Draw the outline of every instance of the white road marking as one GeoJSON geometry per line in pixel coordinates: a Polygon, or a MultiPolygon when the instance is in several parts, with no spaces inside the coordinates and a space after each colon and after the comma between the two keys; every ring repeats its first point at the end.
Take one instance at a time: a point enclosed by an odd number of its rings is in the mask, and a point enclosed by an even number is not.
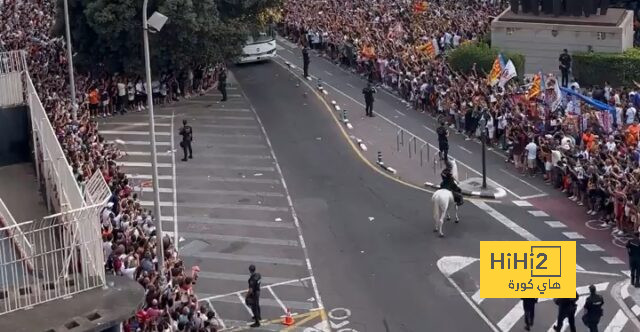
{"type": "Polygon", "coordinates": [[[291,50],[287,49],[285,49],[286,51],[292,54],[293,54],[295,53],[291,50]]]}
{"type": "MultiPolygon", "coordinates": [[[[125,126],[129,127],[142,126],[149,126],[149,122],[106,122],[108,123],[103,123],[101,124],[102,126],[109,125],[109,126],[114,125],[125,126]]],[[[166,127],[170,127],[172,125],[169,123],[160,123],[156,122],[155,125],[157,127],[162,126],[166,127]]],[[[102,132],[102,130],[99,131],[102,132]]]]}
{"type": "Polygon", "coordinates": [[[351,85],[353,84],[347,83],[346,84],[346,85],[352,88],[355,88],[355,86],[351,85]]]}
{"type": "MultiPolygon", "coordinates": [[[[302,247],[305,258],[307,268],[309,272],[317,304],[319,308],[324,308],[318,288],[310,261],[307,247],[305,243],[301,226],[295,209],[292,200],[291,196],[282,171],[268,135],[260,117],[249,99],[245,97],[246,101],[248,102],[253,113],[259,125],[261,131],[269,148],[271,156],[280,178],[287,200],[289,209],[298,233],[300,246],[302,247]]],[[[244,95],[243,90],[242,93],[244,95]]]]}
{"type": "Polygon", "coordinates": [[[468,296],[456,283],[450,276],[457,271],[478,260],[477,258],[454,256],[452,257],[442,257],[437,263],[439,269],[450,283],[463,298],[466,302],[470,304],[473,309],[494,332],[501,332],[491,321],[478,306],[476,306],[472,300],[468,296]]]}
{"type": "Polygon", "coordinates": [[[531,210],[533,211],[528,211],[532,216],[539,217],[547,217],[549,216],[546,212],[538,210],[531,210]]]}
{"type": "Polygon", "coordinates": [[[552,228],[566,228],[567,226],[563,223],[559,221],[545,221],[546,224],[552,228]]]}
{"type": "MultiPolygon", "coordinates": [[[[125,145],[150,145],[150,142],[148,141],[124,141],[125,145]]],[[[170,146],[170,142],[160,142],[156,141],[156,146],[170,146]]]]}
{"type": "Polygon", "coordinates": [[[635,316],[636,314],[636,316],[640,315],[640,305],[639,307],[636,303],[636,305],[634,305],[631,309],[635,316]]]}
{"type": "Polygon", "coordinates": [[[250,308],[246,305],[245,300],[242,296],[240,292],[236,293],[236,294],[241,303],[247,310],[250,315],[254,315],[253,314],[250,308]]]}
{"type": "Polygon", "coordinates": [[[620,272],[630,278],[631,275],[631,271],[629,270],[623,270],[620,272]]]}
{"type": "MultiPolygon", "coordinates": [[[[482,210],[511,230],[518,234],[526,240],[531,241],[542,241],[534,235],[511,220],[490,206],[486,202],[475,200],[470,201],[477,206],[482,210]]],[[[576,269],[581,271],[585,271],[585,269],[576,263],[576,269]]]]}
{"type": "Polygon", "coordinates": [[[462,146],[458,146],[460,149],[470,154],[473,154],[472,151],[469,150],[462,146]]]}
{"type": "Polygon", "coordinates": [[[541,190],[535,186],[524,180],[523,179],[512,174],[506,170],[502,168],[500,168],[500,171],[517,180],[525,184],[531,188],[542,194],[543,194],[547,195],[541,190]]]}
{"type": "MultiPolygon", "coordinates": [[[[131,156],[150,156],[151,154],[150,152],[142,151],[130,151],[126,150],[126,155],[131,156]]],[[[159,157],[168,157],[172,155],[172,153],[170,152],[158,152],[155,154],[159,157]]]]}
{"type": "MultiPolygon", "coordinates": [[[[589,293],[589,287],[590,286],[586,285],[585,286],[581,286],[576,288],[576,292],[581,296],[590,294],[589,293]]],[[[594,285],[596,287],[596,291],[601,292],[607,290],[608,286],[609,286],[609,282],[605,282],[601,283],[598,283],[594,285]]]]}
{"type": "Polygon", "coordinates": [[[523,207],[529,207],[533,206],[532,204],[526,201],[520,200],[514,200],[513,202],[516,206],[523,207]]]}
{"type": "Polygon", "coordinates": [[[563,232],[562,234],[571,240],[584,239],[584,236],[576,232],[563,232]]]}
{"type": "MultiPolygon", "coordinates": [[[[177,198],[176,167],[175,152],[171,153],[172,165],[172,174],[173,180],[172,179],[173,192],[173,218],[174,230],[175,234],[174,241],[177,241],[178,237],[179,230],[178,226],[177,205],[177,198]]],[[[174,134],[175,132],[174,128],[175,115],[175,111],[172,112],[171,131],[171,143],[172,151],[176,151],[174,134]]]]}
{"type": "MultiPolygon", "coordinates": [[[[153,163],[147,162],[135,162],[121,161],[117,161],[116,164],[120,166],[127,167],[151,167],[153,163]]],[[[159,168],[167,168],[172,167],[172,164],[168,163],[158,163],[155,165],[159,168]]]]}
{"type": "Polygon", "coordinates": [[[500,330],[505,331],[510,331],[513,326],[517,323],[524,314],[523,307],[521,301],[518,301],[505,316],[501,319],[497,325],[500,330]]]}
{"type": "Polygon", "coordinates": [[[526,196],[521,196],[520,199],[530,199],[535,198],[548,196],[549,195],[545,193],[541,193],[541,194],[530,195],[526,196]]]}
{"type": "Polygon", "coordinates": [[[276,294],[273,290],[272,287],[268,286],[266,288],[268,289],[273,297],[276,301],[281,307],[282,309],[285,314],[287,313],[287,309],[284,304],[276,294]]]}
{"type": "Polygon", "coordinates": [[[396,112],[401,115],[404,116],[406,116],[406,114],[396,109],[395,112],[396,112]]]}
{"type": "Polygon", "coordinates": [[[221,324],[222,330],[226,329],[226,326],[223,319],[215,309],[211,301],[209,300],[207,300],[207,302],[209,305],[212,311],[214,312],[215,316],[216,317],[217,317],[221,324]]]}
{"type": "Polygon", "coordinates": [[[615,332],[622,331],[624,327],[627,323],[629,319],[626,315],[622,309],[618,309],[618,310],[613,318],[607,326],[604,331],[605,332],[615,332]]]}
{"type": "Polygon", "coordinates": [[[325,73],[330,76],[334,76],[333,73],[330,72],[325,70],[324,73],[325,73]]]}
{"type": "MultiPolygon", "coordinates": [[[[151,180],[152,178],[152,176],[148,174],[128,174],[128,177],[133,179],[142,180],[151,180]]],[[[158,180],[172,180],[173,177],[170,175],[159,175],[158,178],[158,180]]]]}
{"type": "Polygon", "coordinates": [[[434,134],[437,134],[436,131],[425,125],[421,126],[426,129],[428,131],[434,134]]]}
{"type": "MultiPolygon", "coordinates": [[[[109,135],[134,135],[149,136],[149,132],[147,131],[135,131],[115,130],[100,130],[100,134],[109,135]]],[[[155,132],[156,136],[170,136],[171,134],[172,133],[166,132],[155,132]]]]}
{"type": "Polygon", "coordinates": [[[601,257],[601,259],[605,261],[608,264],[614,265],[619,264],[625,264],[623,261],[616,257],[601,257]]]}
{"type": "Polygon", "coordinates": [[[480,289],[479,289],[473,294],[472,299],[476,304],[481,304],[484,300],[484,298],[481,298],[480,295],[480,289]]]}
{"type": "Polygon", "coordinates": [[[599,246],[595,244],[581,244],[582,247],[591,252],[597,252],[604,251],[604,249],[599,246]]]}
{"type": "MultiPolygon", "coordinates": [[[[587,297],[585,296],[580,296],[576,304],[577,304],[577,309],[574,317],[578,317],[579,314],[582,310],[587,297]]],[[[555,330],[553,327],[556,323],[555,319],[554,322],[547,332],[555,332],[555,330]]],[[[564,323],[563,326],[561,330],[562,332],[566,331],[568,327],[568,323],[564,323]]]]}

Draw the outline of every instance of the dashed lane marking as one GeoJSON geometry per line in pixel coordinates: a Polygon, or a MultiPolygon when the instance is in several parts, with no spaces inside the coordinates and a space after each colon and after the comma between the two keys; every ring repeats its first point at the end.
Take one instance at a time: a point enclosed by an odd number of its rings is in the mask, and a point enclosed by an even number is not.
{"type": "Polygon", "coordinates": [[[527,201],[519,200],[514,200],[513,202],[516,206],[523,207],[529,207],[533,206],[532,204],[527,201]]]}
{"type": "Polygon", "coordinates": [[[582,239],[586,238],[580,234],[576,232],[563,232],[562,234],[568,238],[572,240],[582,239]]]}
{"type": "Polygon", "coordinates": [[[533,211],[528,211],[530,214],[536,217],[547,217],[549,216],[546,212],[538,210],[531,210],[533,211]]]}
{"type": "Polygon", "coordinates": [[[601,257],[601,259],[605,261],[607,264],[616,265],[621,264],[625,264],[623,261],[616,257],[601,257]]]}
{"type": "Polygon", "coordinates": [[[582,247],[591,252],[600,252],[605,250],[599,246],[595,244],[581,244],[582,247]]]}
{"type": "Polygon", "coordinates": [[[559,221],[545,221],[546,224],[552,228],[566,228],[567,226],[563,223],[559,221]]]}

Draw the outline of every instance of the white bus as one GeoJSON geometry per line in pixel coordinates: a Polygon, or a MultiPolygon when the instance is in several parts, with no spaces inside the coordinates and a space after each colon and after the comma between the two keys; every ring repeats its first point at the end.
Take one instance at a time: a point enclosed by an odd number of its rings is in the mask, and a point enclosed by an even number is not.
{"type": "Polygon", "coordinates": [[[276,41],[274,31],[270,28],[267,32],[263,31],[255,32],[251,33],[247,38],[242,54],[237,61],[237,63],[248,63],[269,60],[276,56],[276,41]]]}

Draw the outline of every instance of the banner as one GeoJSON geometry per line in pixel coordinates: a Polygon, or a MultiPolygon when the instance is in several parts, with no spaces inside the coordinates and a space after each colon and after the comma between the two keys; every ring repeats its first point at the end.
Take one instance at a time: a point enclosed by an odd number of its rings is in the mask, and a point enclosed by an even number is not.
{"type": "Polygon", "coordinates": [[[615,116],[615,107],[594,99],[581,94],[576,92],[569,88],[561,87],[561,91],[568,95],[568,96],[575,97],[581,100],[595,108],[600,110],[612,112],[615,116]]]}
{"type": "Polygon", "coordinates": [[[480,298],[576,298],[576,241],[480,241],[480,298]]]}
{"type": "Polygon", "coordinates": [[[533,81],[529,90],[527,94],[527,99],[531,99],[536,97],[541,93],[542,87],[542,81],[541,74],[539,73],[534,76],[533,81]]]}
{"type": "Polygon", "coordinates": [[[517,77],[517,74],[516,69],[512,61],[510,60],[509,60],[503,70],[500,76],[498,86],[499,84],[499,87],[503,88],[506,83],[513,78],[517,77]]]}

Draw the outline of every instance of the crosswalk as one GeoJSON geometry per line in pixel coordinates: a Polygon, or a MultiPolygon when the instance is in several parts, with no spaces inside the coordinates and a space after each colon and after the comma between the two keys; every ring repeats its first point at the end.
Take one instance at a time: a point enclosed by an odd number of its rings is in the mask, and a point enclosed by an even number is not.
{"type": "MultiPolygon", "coordinates": [[[[245,326],[251,316],[250,310],[244,303],[244,295],[247,288],[248,266],[254,263],[263,277],[263,289],[260,301],[264,320],[277,320],[289,310],[294,314],[308,315],[323,310],[303,238],[280,170],[260,123],[246,101],[238,95],[230,95],[227,104],[216,103],[220,96],[207,95],[190,99],[168,107],[157,107],[156,130],[161,218],[164,231],[174,235],[178,239],[181,257],[187,266],[197,266],[201,269],[195,288],[200,300],[213,308],[229,329],[235,326],[245,326]],[[178,131],[183,119],[187,119],[194,130],[194,158],[186,162],[181,162],[182,152],[178,146],[178,131]]],[[[149,129],[144,113],[134,113],[100,121],[100,132],[108,141],[119,142],[127,155],[117,162],[128,175],[137,190],[142,207],[153,209],[153,197],[149,129]]],[[[307,319],[305,326],[319,332],[326,329],[319,313],[316,319],[307,319]]]]}
{"type": "MultiPolygon", "coordinates": [[[[440,270],[450,282],[489,326],[495,332],[520,331],[524,326],[524,314],[522,303],[519,299],[486,299],[480,298],[479,283],[479,260],[470,258],[449,256],[443,258],[437,263],[440,270]]],[[[575,319],[578,330],[585,329],[581,320],[584,304],[589,293],[588,286],[592,284],[596,286],[597,292],[605,298],[604,314],[599,325],[600,331],[612,332],[617,331],[637,331],[636,327],[630,322],[625,312],[611,295],[612,289],[618,281],[622,281],[622,277],[605,276],[579,273],[577,277],[578,286],[576,290],[580,296],[578,302],[578,309],[575,315],[575,319]]],[[[536,309],[533,331],[543,331],[554,332],[553,325],[556,324],[557,308],[551,298],[539,299],[536,309]]],[[[568,323],[565,319],[562,331],[568,331],[568,323]]]]}

